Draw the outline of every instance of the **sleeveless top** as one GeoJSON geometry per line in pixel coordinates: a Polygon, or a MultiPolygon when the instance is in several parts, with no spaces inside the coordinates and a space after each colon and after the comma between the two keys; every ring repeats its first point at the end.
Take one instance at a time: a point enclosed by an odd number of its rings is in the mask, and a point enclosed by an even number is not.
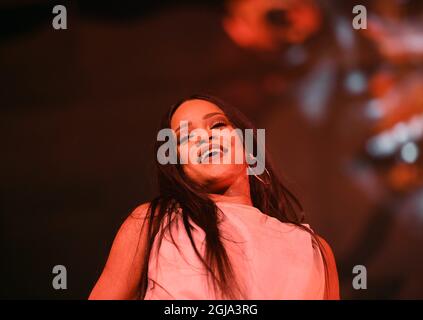
{"type": "MultiPolygon", "coordinates": [[[[263,214],[259,209],[248,205],[225,202],[216,202],[217,207],[223,212],[223,220],[219,225],[219,229],[238,284],[244,293],[243,299],[253,300],[306,299],[323,299],[325,290],[325,279],[323,261],[319,248],[309,233],[294,225],[281,222],[275,218],[263,214]]],[[[176,214],[170,228],[174,239],[180,250],[174,245],[167,227],[158,253],[156,255],[157,241],[154,241],[149,263],[147,291],[144,300],[167,300],[171,299],[186,300],[208,300],[221,299],[207,284],[207,272],[194,250],[186,232],[181,216],[176,214]]],[[[200,253],[204,258],[205,246],[205,232],[191,221],[194,228],[192,232],[194,241],[200,253]]]]}

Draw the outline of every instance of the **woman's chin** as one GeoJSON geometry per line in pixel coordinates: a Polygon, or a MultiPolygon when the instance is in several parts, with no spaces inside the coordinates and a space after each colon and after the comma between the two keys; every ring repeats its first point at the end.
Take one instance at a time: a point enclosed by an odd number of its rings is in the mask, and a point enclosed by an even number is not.
{"type": "Polygon", "coordinates": [[[203,164],[204,167],[202,171],[201,178],[201,184],[205,186],[209,190],[213,193],[217,193],[224,192],[231,184],[240,174],[240,167],[228,164],[203,164]]]}

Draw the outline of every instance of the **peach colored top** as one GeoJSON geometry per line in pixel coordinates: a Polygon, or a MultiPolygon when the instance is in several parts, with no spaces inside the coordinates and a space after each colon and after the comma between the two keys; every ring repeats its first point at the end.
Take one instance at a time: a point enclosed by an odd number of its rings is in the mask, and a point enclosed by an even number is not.
{"type": "MultiPolygon", "coordinates": [[[[224,238],[223,242],[237,277],[238,283],[245,292],[245,299],[257,300],[302,299],[323,299],[325,282],[323,262],[320,252],[309,233],[291,224],[285,223],[264,214],[258,209],[251,206],[226,202],[216,202],[217,207],[221,209],[224,218],[219,227],[224,238]]],[[[166,231],[158,255],[156,255],[157,241],[153,246],[149,266],[148,276],[149,280],[145,299],[157,300],[180,299],[220,299],[207,284],[207,273],[194,251],[185,230],[181,217],[177,214],[172,229],[173,238],[180,248],[180,253],[166,231]]],[[[191,221],[194,226],[193,235],[194,240],[200,253],[204,253],[205,243],[204,237],[206,233],[191,221]]]]}

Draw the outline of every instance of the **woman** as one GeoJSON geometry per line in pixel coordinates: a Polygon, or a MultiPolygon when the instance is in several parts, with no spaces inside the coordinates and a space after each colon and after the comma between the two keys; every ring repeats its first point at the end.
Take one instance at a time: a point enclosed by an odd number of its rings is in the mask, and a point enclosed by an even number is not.
{"type": "MultiPolygon", "coordinates": [[[[217,130],[252,129],[252,125],[240,112],[214,97],[203,95],[194,95],[175,104],[163,118],[162,129],[169,128],[175,132],[176,140],[175,150],[168,150],[166,154],[177,153],[179,161],[174,164],[157,161],[159,193],[157,198],[136,208],[123,223],[115,238],[106,265],[89,298],[94,299],[339,299],[338,279],[335,261],[329,245],[302,222],[302,207],[297,200],[279,180],[266,153],[264,172],[257,174],[248,174],[248,157],[254,157],[246,151],[244,161],[240,163],[235,161],[215,163],[206,158],[221,159],[227,151],[211,133],[217,130]],[[209,137],[181,136],[181,124],[188,124],[191,133],[200,128],[207,133],[209,137]],[[186,160],[187,150],[192,150],[201,161],[186,160]],[[216,151],[207,153],[204,144],[216,151]]],[[[158,160],[163,149],[165,141],[157,141],[155,150],[158,160]]],[[[231,137],[231,154],[236,152],[240,145],[231,137]]],[[[257,136],[254,130],[253,141],[258,149],[257,136]]]]}

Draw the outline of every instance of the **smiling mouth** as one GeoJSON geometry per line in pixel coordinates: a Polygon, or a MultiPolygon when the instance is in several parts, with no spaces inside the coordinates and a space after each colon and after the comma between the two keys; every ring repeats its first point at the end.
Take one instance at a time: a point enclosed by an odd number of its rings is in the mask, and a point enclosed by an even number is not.
{"type": "Polygon", "coordinates": [[[211,148],[205,150],[199,157],[199,162],[202,163],[208,162],[209,159],[218,156],[225,154],[227,151],[227,149],[219,145],[212,145],[211,148]]]}

